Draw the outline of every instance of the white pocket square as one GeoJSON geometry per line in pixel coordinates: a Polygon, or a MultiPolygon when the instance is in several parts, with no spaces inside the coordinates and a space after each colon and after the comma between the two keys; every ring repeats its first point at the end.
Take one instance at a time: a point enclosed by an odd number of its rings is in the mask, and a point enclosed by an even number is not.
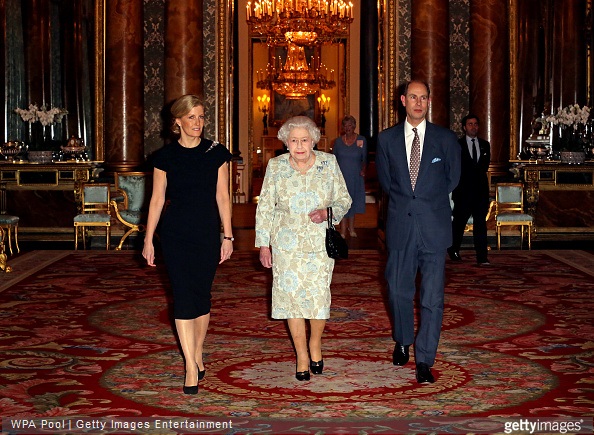
{"type": "Polygon", "coordinates": [[[435,163],[441,161],[441,159],[437,157],[433,158],[433,159],[431,163],[435,163]]]}

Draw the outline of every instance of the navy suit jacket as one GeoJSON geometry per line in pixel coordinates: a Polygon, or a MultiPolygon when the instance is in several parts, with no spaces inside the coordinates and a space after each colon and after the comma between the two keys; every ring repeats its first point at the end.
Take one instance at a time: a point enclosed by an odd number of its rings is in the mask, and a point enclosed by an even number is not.
{"type": "Polygon", "coordinates": [[[378,179],[383,189],[389,196],[386,230],[386,240],[388,249],[404,250],[410,234],[414,231],[417,224],[420,229],[421,236],[426,247],[433,250],[445,249],[452,245],[451,210],[449,195],[457,185],[460,177],[461,151],[454,132],[427,121],[419,172],[414,193],[411,185],[404,134],[404,122],[379,133],[376,160],[378,179]]]}

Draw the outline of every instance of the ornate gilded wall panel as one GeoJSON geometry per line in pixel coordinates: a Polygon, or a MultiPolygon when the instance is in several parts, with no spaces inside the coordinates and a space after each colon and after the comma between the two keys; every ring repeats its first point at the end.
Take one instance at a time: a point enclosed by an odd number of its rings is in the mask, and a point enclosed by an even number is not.
{"type": "Polygon", "coordinates": [[[162,130],[168,126],[163,126],[161,114],[164,103],[164,27],[165,19],[164,15],[165,5],[165,0],[144,0],[144,103],[145,107],[144,122],[144,152],[146,157],[163,146],[162,130]]]}
{"type": "MultiPolygon", "coordinates": [[[[217,5],[215,0],[203,0],[203,31],[204,45],[202,54],[203,58],[204,90],[205,112],[207,121],[205,125],[204,136],[213,139],[221,139],[216,137],[216,128],[218,119],[216,110],[217,94],[217,61],[218,47],[216,23],[217,23],[217,5]]],[[[219,3],[225,3],[224,1],[219,3]]]]}
{"type": "Polygon", "coordinates": [[[450,124],[452,130],[461,135],[462,131],[460,124],[461,119],[466,115],[469,109],[469,0],[450,0],[449,4],[450,10],[450,124]]]}
{"type": "Polygon", "coordinates": [[[397,69],[398,73],[396,86],[397,86],[411,79],[410,74],[411,64],[410,60],[411,54],[411,13],[410,0],[398,0],[398,5],[396,29],[393,29],[398,39],[398,64],[397,69]]]}
{"type": "Polygon", "coordinates": [[[397,31],[398,25],[397,4],[391,1],[385,1],[381,3],[379,18],[380,22],[378,27],[381,31],[379,40],[381,46],[379,62],[380,74],[379,73],[380,93],[379,97],[380,105],[380,110],[379,129],[382,130],[396,123],[397,119],[397,107],[395,103],[399,67],[397,53],[398,55],[398,46],[397,31]]]}

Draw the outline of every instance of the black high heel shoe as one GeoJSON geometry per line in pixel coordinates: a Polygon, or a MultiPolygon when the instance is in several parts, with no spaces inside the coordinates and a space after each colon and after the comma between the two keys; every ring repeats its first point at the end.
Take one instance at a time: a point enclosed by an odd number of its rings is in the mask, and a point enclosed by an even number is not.
{"type": "Polygon", "coordinates": [[[183,386],[183,393],[186,394],[190,395],[194,395],[198,394],[198,385],[194,386],[183,386]]]}
{"type": "MultiPolygon", "coordinates": [[[[199,385],[191,386],[185,386],[184,384],[183,389],[183,393],[186,394],[190,395],[194,395],[198,394],[199,385]]],[[[198,381],[204,378],[205,372],[205,370],[201,371],[199,369],[198,374],[198,381]]]]}
{"type": "Polygon", "coordinates": [[[297,372],[296,373],[296,379],[299,381],[309,381],[310,379],[310,374],[309,370],[305,370],[307,371],[297,372]]]}
{"type": "Polygon", "coordinates": [[[313,374],[322,374],[324,366],[324,364],[323,359],[317,362],[313,361],[310,362],[310,369],[313,374]]]}

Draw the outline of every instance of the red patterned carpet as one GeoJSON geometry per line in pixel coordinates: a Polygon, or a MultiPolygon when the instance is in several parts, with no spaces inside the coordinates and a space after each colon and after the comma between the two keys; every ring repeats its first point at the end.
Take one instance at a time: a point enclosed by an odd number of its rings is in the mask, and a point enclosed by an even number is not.
{"type": "Polygon", "coordinates": [[[192,417],[232,420],[237,433],[405,433],[394,429],[404,421],[410,426],[423,421],[422,432],[437,431],[431,423],[442,417],[456,417],[455,430],[483,433],[475,425],[489,417],[582,417],[591,423],[594,410],[594,255],[581,251],[503,251],[491,253],[492,268],[479,268],[470,263],[448,264],[444,331],[434,371],[438,382],[420,386],[415,381],[414,364],[396,368],[390,363],[393,344],[384,299],[383,276],[384,260],[379,252],[355,250],[349,260],[337,263],[333,282],[332,314],[324,340],[324,374],[304,383],[294,379],[295,360],[284,322],[269,319],[271,272],[260,267],[255,252],[234,252],[233,260],[220,267],[214,289],[212,318],[205,350],[206,374],[197,396],[182,395],[183,364],[171,326],[168,287],[161,268],[144,267],[138,252],[66,251],[35,251],[10,260],[14,273],[0,275],[0,383],[0,408],[2,417],[192,417]]]}

